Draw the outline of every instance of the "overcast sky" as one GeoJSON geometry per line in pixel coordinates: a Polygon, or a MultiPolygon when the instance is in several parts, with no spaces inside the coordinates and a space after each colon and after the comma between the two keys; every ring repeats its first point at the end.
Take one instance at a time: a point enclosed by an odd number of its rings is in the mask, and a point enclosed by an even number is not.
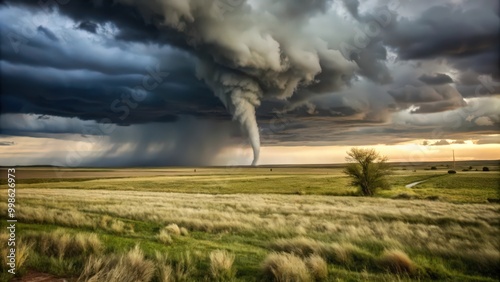
{"type": "Polygon", "coordinates": [[[0,1],[1,62],[0,162],[4,165],[50,164],[68,166],[211,165],[294,163],[321,163],[342,162],[347,149],[354,146],[378,148],[394,160],[404,162],[447,159],[452,149],[459,150],[461,159],[499,159],[500,137],[499,6],[496,0],[451,0],[431,1],[365,0],[105,0],[81,1],[74,0],[36,1],[0,1]]]}

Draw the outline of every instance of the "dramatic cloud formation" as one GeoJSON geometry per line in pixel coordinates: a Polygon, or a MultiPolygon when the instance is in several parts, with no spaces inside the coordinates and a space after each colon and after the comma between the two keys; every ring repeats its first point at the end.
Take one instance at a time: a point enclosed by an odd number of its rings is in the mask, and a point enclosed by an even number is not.
{"type": "Polygon", "coordinates": [[[164,0],[158,1],[120,0],[64,1],[41,4],[36,1],[19,0],[0,2],[2,36],[0,69],[2,86],[0,125],[4,136],[40,136],[50,134],[51,138],[67,138],[68,134],[87,136],[105,136],[99,154],[83,158],[81,164],[105,163],[111,165],[213,164],[212,160],[225,148],[248,142],[253,150],[253,164],[257,164],[261,145],[352,145],[391,144],[422,138],[445,140],[444,136],[431,136],[442,120],[456,114],[456,126],[446,128],[446,132],[460,140],[499,132],[498,104],[500,91],[498,60],[500,18],[496,1],[480,0],[442,1],[436,2],[371,0],[361,3],[357,0],[286,1],[282,0],[164,0]]]}

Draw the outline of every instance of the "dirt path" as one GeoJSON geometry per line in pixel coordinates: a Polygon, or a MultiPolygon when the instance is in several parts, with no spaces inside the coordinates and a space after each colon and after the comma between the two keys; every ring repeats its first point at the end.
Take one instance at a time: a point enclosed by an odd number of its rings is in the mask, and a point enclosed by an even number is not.
{"type": "Polygon", "coordinates": [[[75,281],[75,279],[71,279],[59,278],[49,274],[36,271],[31,271],[30,269],[27,274],[22,277],[17,278],[17,277],[10,280],[10,282],[70,282],[75,281]]]}
{"type": "Polygon", "coordinates": [[[426,180],[422,180],[424,181],[419,181],[415,182],[405,185],[405,188],[412,188],[417,185],[421,183],[428,181],[426,180]]]}

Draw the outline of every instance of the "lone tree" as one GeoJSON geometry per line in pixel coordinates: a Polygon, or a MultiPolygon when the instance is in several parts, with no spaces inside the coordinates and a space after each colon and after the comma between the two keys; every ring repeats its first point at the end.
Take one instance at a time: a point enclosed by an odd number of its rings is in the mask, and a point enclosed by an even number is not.
{"type": "Polygon", "coordinates": [[[366,196],[373,196],[378,188],[384,189],[389,187],[386,176],[390,174],[389,166],[387,163],[388,158],[381,155],[373,149],[368,149],[352,148],[347,153],[346,161],[350,164],[342,171],[352,179],[351,184],[360,188],[361,193],[366,196]]]}

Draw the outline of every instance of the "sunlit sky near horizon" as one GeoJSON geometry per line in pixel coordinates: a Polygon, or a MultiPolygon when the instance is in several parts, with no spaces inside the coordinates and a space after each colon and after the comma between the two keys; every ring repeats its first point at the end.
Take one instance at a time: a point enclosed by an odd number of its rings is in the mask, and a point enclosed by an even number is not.
{"type": "Polygon", "coordinates": [[[499,3],[494,0],[401,1],[395,0],[318,0],[314,1],[218,0],[165,0],[157,1],[117,0],[72,1],[43,7],[38,1],[8,0],[0,3],[1,52],[0,165],[121,166],[216,165],[281,164],[313,164],[342,163],[350,147],[375,148],[394,162],[450,161],[453,149],[457,160],[500,160],[500,140],[499,3]]]}

